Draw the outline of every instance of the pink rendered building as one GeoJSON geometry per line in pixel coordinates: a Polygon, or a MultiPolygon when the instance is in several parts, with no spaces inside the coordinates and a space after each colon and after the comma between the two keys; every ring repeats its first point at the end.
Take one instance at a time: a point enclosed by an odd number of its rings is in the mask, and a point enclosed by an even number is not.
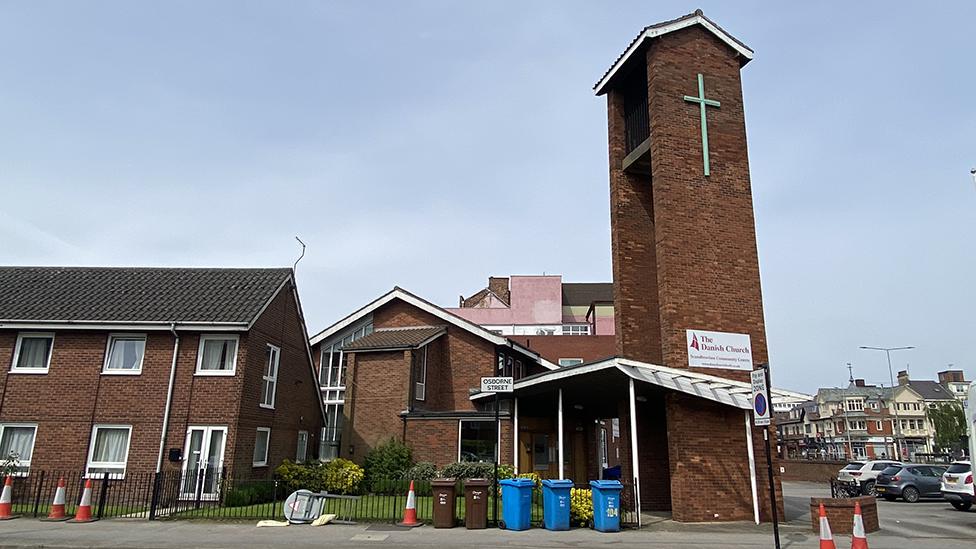
{"type": "Polygon", "coordinates": [[[461,296],[458,308],[446,309],[463,318],[502,335],[614,335],[613,283],[563,283],[561,275],[514,275],[509,277],[490,277],[488,286],[468,297],[461,296]]]}

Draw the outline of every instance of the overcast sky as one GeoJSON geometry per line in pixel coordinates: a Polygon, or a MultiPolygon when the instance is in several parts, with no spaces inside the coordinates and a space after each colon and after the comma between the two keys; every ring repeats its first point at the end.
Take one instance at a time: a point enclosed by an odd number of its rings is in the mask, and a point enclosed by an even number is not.
{"type": "MultiPolygon", "coordinates": [[[[447,307],[484,286],[489,275],[561,273],[568,282],[611,280],[605,99],[592,95],[592,85],[643,26],[691,12],[699,5],[680,2],[165,2],[2,2],[0,13],[0,263],[20,265],[289,266],[300,253],[295,234],[309,245],[297,272],[308,323],[313,334],[397,284],[447,307]]],[[[856,350],[859,345],[918,347],[892,356],[897,369],[910,363],[913,377],[930,377],[951,363],[976,376],[976,188],[968,171],[976,165],[975,3],[920,4],[918,8],[891,10],[892,3],[821,3],[701,2],[706,14],[756,51],[756,58],[742,71],[769,347],[776,385],[802,390],[846,384],[849,360],[859,378],[888,382],[883,354],[856,350]]]]}

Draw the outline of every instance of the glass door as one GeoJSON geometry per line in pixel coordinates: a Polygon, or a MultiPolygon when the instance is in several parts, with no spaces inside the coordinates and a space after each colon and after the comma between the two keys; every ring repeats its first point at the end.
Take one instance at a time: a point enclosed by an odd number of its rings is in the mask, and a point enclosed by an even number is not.
{"type": "Polygon", "coordinates": [[[181,490],[181,498],[186,499],[214,500],[218,498],[220,477],[222,469],[227,431],[227,427],[211,427],[189,427],[187,431],[186,445],[184,456],[183,479],[181,490]]]}

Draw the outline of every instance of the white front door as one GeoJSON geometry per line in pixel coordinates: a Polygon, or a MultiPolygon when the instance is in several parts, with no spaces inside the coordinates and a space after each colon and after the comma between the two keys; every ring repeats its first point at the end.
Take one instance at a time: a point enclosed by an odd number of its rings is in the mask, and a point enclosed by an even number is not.
{"type": "Polygon", "coordinates": [[[227,428],[220,426],[188,427],[184,457],[183,476],[181,496],[186,499],[194,499],[198,498],[204,500],[216,499],[219,494],[219,483],[223,462],[227,428]]]}

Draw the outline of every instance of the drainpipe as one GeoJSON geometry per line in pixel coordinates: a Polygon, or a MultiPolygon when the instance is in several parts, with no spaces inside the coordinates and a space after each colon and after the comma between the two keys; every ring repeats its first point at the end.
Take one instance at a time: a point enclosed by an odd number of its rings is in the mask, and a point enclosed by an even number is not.
{"type": "Polygon", "coordinates": [[[175,377],[180,338],[176,331],[175,322],[170,325],[171,332],[174,337],[174,346],[166,400],[164,411],[157,464],[156,469],[156,473],[161,472],[166,439],[170,416],[171,404],[175,381],[175,377]]]}

